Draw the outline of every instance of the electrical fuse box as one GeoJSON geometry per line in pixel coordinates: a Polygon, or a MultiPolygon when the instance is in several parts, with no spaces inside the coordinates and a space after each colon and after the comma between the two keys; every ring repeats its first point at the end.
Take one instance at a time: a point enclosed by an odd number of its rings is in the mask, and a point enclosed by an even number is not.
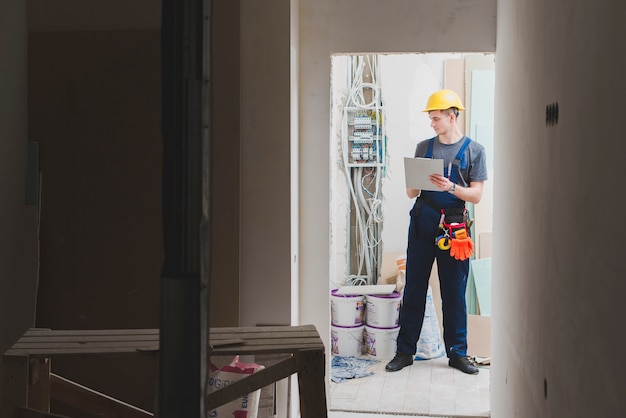
{"type": "Polygon", "coordinates": [[[344,157],[349,167],[379,167],[385,164],[386,147],[384,131],[384,121],[382,116],[383,108],[381,107],[364,108],[356,107],[345,107],[344,112],[343,140],[344,146],[344,157]]]}

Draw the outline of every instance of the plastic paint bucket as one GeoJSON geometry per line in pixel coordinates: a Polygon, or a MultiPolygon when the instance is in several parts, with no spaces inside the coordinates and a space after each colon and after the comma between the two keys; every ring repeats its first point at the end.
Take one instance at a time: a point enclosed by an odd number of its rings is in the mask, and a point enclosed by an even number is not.
{"type": "Polygon", "coordinates": [[[401,294],[395,291],[388,295],[367,295],[366,300],[366,325],[367,325],[379,328],[391,328],[399,326],[399,314],[401,302],[401,294]]]}
{"type": "Polygon", "coordinates": [[[397,345],[396,341],[400,327],[386,328],[379,328],[366,325],[365,328],[365,343],[368,356],[378,359],[389,359],[393,358],[396,352],[397,345]]]}
{"type": "Polygon", "coordinates": [[[331,325],[331,347],[333,355],[344,356],[348,357],[351,356],[360,356],[363,350],[364,330],[364,325],[353,327],[344,327],[331,325]]]}
{"type": "Polygon", "coordinates": [[[363,325],[364,301],[364,295],[337,295],[338,288],[331,292],[331,324],[343,327],[351,327],[363,325]]]}

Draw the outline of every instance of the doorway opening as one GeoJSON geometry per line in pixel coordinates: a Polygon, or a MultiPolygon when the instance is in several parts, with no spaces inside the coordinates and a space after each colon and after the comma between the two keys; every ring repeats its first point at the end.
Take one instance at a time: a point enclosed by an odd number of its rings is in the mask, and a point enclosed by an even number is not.
{"type": "MultiPolygon", "coordinates": [[[[403,54],[336,55],[331,58],[331,86],[330,185],[331,225],[329,299],[333,290],[343,286],[393,284],[402,279],[401,261],[405,254],[410,210],[414,201],[406,196],[403,157],[413,156],[417,142],[434,136],[427,113],[421,112],[429,95],[442,88],[449,88],[459,93],[467,109],[458,120],[465,134],[483,145],[486,149],[489,180],[485,184],[481,203],[469,207],[474,222],[472,233],[476,248],[468,282],[468,354],[489,363],[490,280],[493,186],[493,116],[495,54],[441,53],[408,53],[403,54]]],[[[489,369],[486,363],[475,380],[462,379],[448,367],[446,357],[430,359],[396,373],[385,373],[384,366],[389,360],[368,354],[367,341],[363,340],[362,357],[379,361],[367,370],[374,374],[338,383],[331,380],[330,411],[353,411],[377,413],[438,414],[461,416],[489,416],[489,369]]],[[[441,303],[436,264],[431,275],[432,299],[440,333],[442,329],[441,303]]]]}

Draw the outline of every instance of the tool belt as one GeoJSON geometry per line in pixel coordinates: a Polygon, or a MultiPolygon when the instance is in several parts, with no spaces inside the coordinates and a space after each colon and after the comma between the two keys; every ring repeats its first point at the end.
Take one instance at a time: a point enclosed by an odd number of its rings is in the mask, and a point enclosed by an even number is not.
{"type": "Polygon", "coordinates": [[[466,208],[452,208],[450,209],[441,209],[440,228],[446,230],[451,238],[463,239],[464,238],[470,237],[470,227],[473,220],[469,219],[469,215],[466,208]]]}
{"type": "Polygon", "coordinates": [[[442,216],[440,220],[440,224],[450,225],[455,224],[467,224],[469,216],[467,209],[464,207],[459,208],[445,208],[439,210],[442,216]]]}
{"type": "MultiPolygon", "coordinates": [[[[439,226],[443,229],[442,225],[463,224],[464,226],[468,224],[467,228],[471,227],[471,222],[468,222],[469,214],[465,206],[448,208],[441,208],[435,205],[433,201],[424,195],[423,195],[419,197],[419,201],[424,203],[437,212],[441,213],[441,216],[439,226]]],[[[451,231],[449,231],[452,237],[451,231]]]]}
{"type": "Polygon", "coordinates": [[[420,196],[419,200],[426,204],[436,211],[441,213],[439,227],[443,232],[435,238],[435,245],[442,251],[450,251],[450,256],[456,259],[462,261],[471,257],[474,251],[474,245],[470,235],[470,228],[474,220],[469,218],[469,214],[465,206],[448,208],[438,208],[427,196],[420,196]]]}
{"type": "Polygon", "coordinates": [[[456,208],[440,209],[441,214],[439,226],[443,233],[435,238],[435,244],[440,249],[445,251],[449,250],[451,256],[458,260],[464,260],[472,256],[474,250],[474,246],[470,234],[470,227],[474,220],[469,218],[468,210],[464,208],[456,208]]]}

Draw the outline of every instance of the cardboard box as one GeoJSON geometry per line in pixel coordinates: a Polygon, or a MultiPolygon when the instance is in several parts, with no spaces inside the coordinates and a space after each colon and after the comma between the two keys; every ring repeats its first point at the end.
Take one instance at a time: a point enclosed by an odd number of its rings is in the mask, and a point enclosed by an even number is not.
{"type": "Polygon", "coordinates": [[[478,239],[478,251],[477,258],[488,258],[492,256],[492,232],[484,232],[479,234],[478,239]]]}
{"type": "Polygon", "coordinates": [[[382,253],[382,260],[379,275],[378,284],[395,284],[398,271],[398,268],[396,260],[400,257],[404,257],[407,255],[404,253],[382,253]]]}
{"type": "Polygon", "coordinates": [[[490,357],[491,327],[491,316],[472,315],[468,315],[468,356],[486,357],[490,357]]]}

